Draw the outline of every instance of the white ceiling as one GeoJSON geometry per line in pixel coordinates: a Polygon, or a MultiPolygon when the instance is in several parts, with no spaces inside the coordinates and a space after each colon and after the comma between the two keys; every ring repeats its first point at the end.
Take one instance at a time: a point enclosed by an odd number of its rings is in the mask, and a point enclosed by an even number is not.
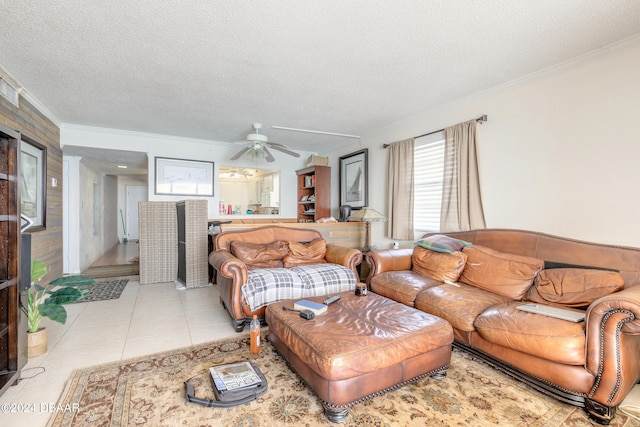
{"type": "Polygon", "coordinates": [[[445,103],[469,96],[547,68],[640,33],[640,0],[497,0],[473,1],[411,0],[289,0],[250,1],[236,0],[142,1],[118,0],[1,0],[0,5],[0,66],[56,117],[58,122],[220,141],[244,139],[254,121],[262,123],[270,140],[301,150],[324,153],[354,140],[271,129],[275,125],[359,135],[365,135],[399,120],[445,103]]]}

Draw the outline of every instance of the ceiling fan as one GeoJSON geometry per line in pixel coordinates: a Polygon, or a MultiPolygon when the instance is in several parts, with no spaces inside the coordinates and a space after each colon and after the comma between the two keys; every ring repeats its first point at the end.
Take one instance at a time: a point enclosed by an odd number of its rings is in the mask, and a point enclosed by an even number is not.
{"type": "Polygon", "coordinates": [[[253,177],[255,175],[246,169],[228,168],[221,167],[219,172],[226,174],[226,177],[231,178],[233,178],[237,176],[242,176],[245,178],[253,177]]]}
{"type": "Polygon", "coordinates": [[[245,144],[247,145],[230,159],[232,160],[236,160],[246,153],[248,153],[253,157],[264,157],[267,162],[273,162],[275,159],[268,148],[274,149],[295,157],[300,157],[300,154],[290,150],[285,145],[273,142],[269,142],[268,136],[259,133],[263,126],[259,123],[253,123],[253,126],[255,133],[248,134],[245,140],[235,141],[237,143],[245,144]]]}

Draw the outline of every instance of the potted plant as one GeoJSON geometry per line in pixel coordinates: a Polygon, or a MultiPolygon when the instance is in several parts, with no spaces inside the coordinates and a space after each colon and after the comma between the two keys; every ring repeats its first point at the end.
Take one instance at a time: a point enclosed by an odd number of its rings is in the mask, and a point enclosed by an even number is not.
{"type": "Polygon", "coordinates": [[[44,285],[36,283],[47,274],[47,266],[41,261],[32,259],[31,268],[31,275],[32,283],[28,293],[28,307],[20,306],[27,317],[28,326],[27,343],[27,357],[35,357],[47,352],[47,344],[48,340],[45,327],[39,327],[43,316],[55,321],[65,325],[67,317],[66,309],[62,305],[74,302],[82,298],[91,291],[86,288],[95,284],[95,280],[82,276],[64,276],[44,285]]]}

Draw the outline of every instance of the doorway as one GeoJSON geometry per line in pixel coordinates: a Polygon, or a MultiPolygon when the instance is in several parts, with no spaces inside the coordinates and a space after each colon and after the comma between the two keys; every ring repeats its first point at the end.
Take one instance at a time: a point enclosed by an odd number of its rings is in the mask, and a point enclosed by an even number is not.
{"type": "Polygon", "coordinates": [[[126,211],[126,219],[125,223],[126,227],[126,236],[128,241],[137,241],[139,238],[139,232],[138,223],[139,219],[138,208],[138,202],[147,200],[148,196],[148,187],[139,185],[125,185],[126,199],[125,203],[126,211]]]}

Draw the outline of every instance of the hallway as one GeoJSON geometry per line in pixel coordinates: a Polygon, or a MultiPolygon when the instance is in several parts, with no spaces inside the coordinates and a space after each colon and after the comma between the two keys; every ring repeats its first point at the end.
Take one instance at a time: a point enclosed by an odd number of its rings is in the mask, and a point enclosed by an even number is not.
{"type": "Polygon", "coordinates": [[[139,245],[137,241],[131,241],[127,243],[118,243],[90,266],[81,273],[81,275],[95,278],[104,277],[110,277],[139,275],[139,245]]]}

